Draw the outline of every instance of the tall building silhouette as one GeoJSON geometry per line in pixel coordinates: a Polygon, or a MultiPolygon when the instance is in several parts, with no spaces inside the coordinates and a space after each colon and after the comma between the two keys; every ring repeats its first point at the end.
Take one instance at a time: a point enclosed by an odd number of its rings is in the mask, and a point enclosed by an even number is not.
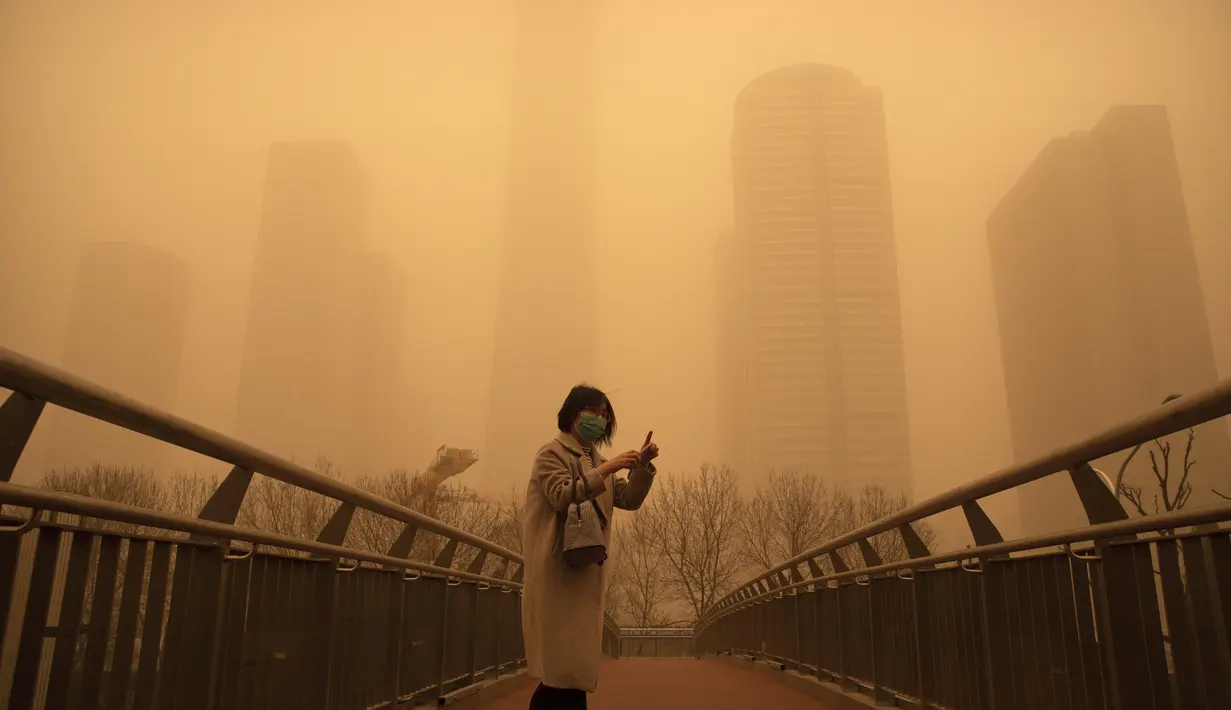
{"type": "MultiPolygon", "coordinates": [[[[168,253],[147,246],[121,242],[96,242],[84,246],[79,262],[61,364],[65,370],[142,403],[174,412],[180,386],[181,364],[190,299],[189,267],[168,253]]],[[[110,465],[141,467],[161,471],[171,461],[172,446],[59,408],[49,408],[44,465],[53,468],[82,466],[95,462],[110,465]]]]}
{"type": "Polygon", "coordinates": [[[354,410],[349,422],[352,430],[348,465],[352,470],[376,474],[411,463],[406,459],[414,452],[406,445],[411,436],[409,421],[410,408],[404,379],[408,309],[405,273],[385,254],[364,254],[358,262],[358,281],[363,285],[355,293],[356,300],[354,314],[355,335],[350,341],[354,380],[352,405],[354,410]]]}
{"type": "MultiPolygon", "coordinates": [[[[1161,106],[1113,107],[1092,130],[1051,141],[988,218],[988,238],[996,297],[1014,456],[1019,461],[1032,459],[1155,407],[1167,396],[1195,391],[1216,381],[1216,365],[1166,110],[1161,106]]],[[[1031,534],[1079,526],[1087,522],[1067,474],[1061,473],[1019,489],[1023,533],[1031,534]]],[[[1226,428],[1218,422],[1199,428],[1194,445],[1194,503],[1207,494],[1216,475],[1230,461],[1226,428]]],[[[1142,451],[1128,471],[1129,480],[1144,484],[1148,497],[1153,487],[1147,452],[1142,451]]],[[[1094,465],[1115,477],[1124,454],[1094,465]]],[[[1178,479],[1185,441],[1178,439],[1171,458],[1178,479]]]]}
{"type": "Polygon", "coordinates": [[[738,475],[745,476],[751,467],[751,439],[747,414],[749,395],[747,371],[748,365],[745,256],[734,230],[723,230],[719,235],[715,250],[713,271],[715,316],[716,392],[716,409],[719,463],[731,466],[738,475]]]}
{"type": "Polygon", "coordinates": [[[276,143],[269,148],[260,234],[253,272],[249,313],[241,372],[238,419],[239,436],[247,442],[309,465],[320,455],[337,461],[347,455],[351,432],[348,423],[353,404],[352,310],[358,286],[356,265],[365,234],[368,194],[366,181],[351,146],[343,141],[276,143]]]}
{"type": "Polygon", "coordinates": [[[597,4],[572,0],[518,0],[507,226],[499,291],[486,448],[481,454],[482,488],[501,491],[525,485],[537,448],[555,432],[555,414],[572,384],[595,378],[595,305],[598,294],[617,285],[594,283],[595,226],[593,63],[591,53],[597,4]]]}
{"type": "Polygon", "coordinates": [[[875,483],[909,494],[912,484],[898,277],[882,94],[845,70],[821,65],[795,65],[771,71],[748,84],[736,101],[732,145],[736,234],[744,265],[746,410],[742,414],[754,476],[769,469],[798,467],[816,472],[836,484],[854,487],[875,483]]]}

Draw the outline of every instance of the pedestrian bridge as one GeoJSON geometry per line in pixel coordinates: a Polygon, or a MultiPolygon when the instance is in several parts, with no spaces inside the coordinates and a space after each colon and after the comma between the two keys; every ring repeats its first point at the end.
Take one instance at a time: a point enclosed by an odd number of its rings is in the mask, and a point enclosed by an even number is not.
{"type": "MultiPolygon", "coordinates": [[[[10,391],[0,410],[0,628],[0,708],[191,710],[246,708],[409,708],[420,704],[524,709],[533,685],[525,675],[520,623],[521,557],[511,550],[10,351],[0,348],[0,386],[10,391]],[[211,457],[234,467],[194,518],[9,483],[12,472],[46,405],[59,406],[211,457]],[[269,477],[337,500],[336,510],[314,539],[302,539],[234,524],[254,475],[269,477]],[[397,521],[402,531],[385,553],[343,544],[357,509],[397,521]],[[416,535],[444,541],[431,564],[409,558],[416,535]]],[[[1187,396],[1063,450],[979,479],[835,539],[749,579],[711,607],[689,631],[622,633],[609,619],[603,641],[607,660],[592,708],[854,708],[875,705],[923,708],[1224,710],[1231,707],[1231,551],[1229,505],[1131,519],[1090,461],[1231,413],[1231,381],[1187,396]],[[1068,476],[1084,505],[1090,526],[1033,538],[1005,541],[978,501],[1052,474],[1068,476]],[[963,511],[976,545],[956,551],[930,551],[912,524],[954,508],[963,511]],[[899,535],[910,559],[885,563],[869,541],[877,535],[899,535]],[[863,565],[853,568],[839,551],[856,551],[863,565]]]]}

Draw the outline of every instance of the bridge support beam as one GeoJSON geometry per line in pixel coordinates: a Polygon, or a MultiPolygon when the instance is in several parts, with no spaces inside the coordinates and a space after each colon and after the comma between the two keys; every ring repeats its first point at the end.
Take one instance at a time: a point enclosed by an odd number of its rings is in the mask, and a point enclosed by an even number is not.
{"type": "Polygon", "coordinates": [[[899,526],[898,531],[910,558],[915,559],[929,557],[931,553],[926,545],[910,523],[899,526]]]}
{"type": "Polygon", "coordinates": [[[1081,463],[1068,470],[1070,477],[1088,519],[1092,525],[1129,519],[1128,515],[1114,493],[1089,463],[1081,463]]]}
{"type": "Polygon", "coordinates": [[[457,540],[449,540],[437,556],[433,564],[438,567],[451,568],[456,552],[458,545],[457,540]]]}
{"type": "MultiPolygon", "coordinates": [[[[229,524],[235,523],[250,485],[253,472],[236,465],[228,474],[199,512],[198,519],[229,524]]],[[[192,534],[189,539],[195,541],[206,540],[205,536],[192,534]]],[[[225,546],[230,541],[222,541],[225,546]]]]}
{"type": "Polygon", "coordinates": [[[861,539],[858,543],[859,550],[864,561],[865,567],[876,567],[883,564],[880,556],[867,539],[861,539]]]}
{"type": "Polygon", "coordinates": [[[410,557],[418,530],[416,526],[407,523],[392,544],[388,552],[389,557],[406,558],[410,557]]]}
{"type": "Polygon", "coordinates": [[[17,464],[45,406],[43,400],[17,392],[12,392],[0,407],[0,482],[9,482],[17,464]]]}
{"type": "Polygon", "coordinates": [[[335,545],[343,545],[356,509],[353,504],[342,503],[335,511],[317,537],[317,542],[335,545]]]}

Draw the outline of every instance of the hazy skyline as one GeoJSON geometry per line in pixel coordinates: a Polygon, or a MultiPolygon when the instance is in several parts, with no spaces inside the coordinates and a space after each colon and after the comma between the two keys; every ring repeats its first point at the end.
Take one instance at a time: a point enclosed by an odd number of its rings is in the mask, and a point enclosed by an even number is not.
{"type": "Polygon", "coordinates": [[[511,97],[506,216],[500,240],[502,246],[486,434],[474,483],[489,491],[523,490],[536,451],[555,432],[554,416],[569,389],[583,380],[598,384],[597,354],[598,308],[605,298],[599,279],[604,270],[596,263],[595,76],[592,45],[596,22],[595,6],[573,0],[516,0],[516,43],[511,97]]]}
{"type": "MultiPolygon", "coordinates": [[[[1075,131],[1050,142],[989,217],[988,234],[1001,337],[1013,451],[1017,460],[1036,458],[1071,442],[1073,430],[1097,431],[1120,423],[1126,411],[1143,411],[1159,404],[1168,396],[1198,391],[1217,379],[1216,368],[1166,112],[1159,106],[1114,107],[1088,131],[1075,131]]],[[[1018,491],[1024,533],[1038,534],[1085,525],[1085,513],[1064,474],[1026,485],[1018,491]]],[[[1210,489],[1223,485],[1231,463],[1231,449],[1226,422],[1211,422],[1196,433],[1191,483],[1193,505],[1211,500],[1210,489]]],[[[1153,477],[1146,455],[1129,466],[1126,480],[1135,486],[1153,477]]],[[[1184,444],[1182,436],[1172,443],[1176,460],[1154,461],[1161,471],[1188,465],[1178,453],[1184,444]]],[[[1119,453],[1100,465],[1116,471],[1125,457],[1119,453]]]]}
{"type": "MultiPolygon", "coordinates": [[[[186,330],[186,316],[194,283],[188,266],[168,253],[146,246],[120,242],[93,242],[82,246],[82,255],[74,275],[69,320],[60,363],[67,371],[169,412],[177,409],[182,377],[182,359],[186,330]]],[[[94,460],[124,460],[139,466],[162,469],[175,462],[175,447],[57,407],[48,407],[42,419],[45,447],[30,446],[29,464],[54,469],[87,466],[94,460]]]]}
{"type": "Polygon", "coordinates": [[[743,396],[738,406],[744,429],[735,436],[749,439],[749,462],[728,461],[742,471],[811,470],[834,484],[854,489],[874,483],[908,495],[912,489],[897,261],[882,94],[844,68],[817,64],[796,64],[777,68],[752,80],[737,96],[731,150],[738,259],[737,311],[725,317],[747,323],[739,342],[743,396]]]}
{"type": "MultiPolygon", "coordinates": [[[[624,428],[616,446],[634,446],[653,427],[668,470],[690,469],[716,452],[711,267],[716,235],[731,222],[729,144],[735,95],[754,77],[777,66],[813,61],[845,67],[884,92],[899,263],[916,497],[924,497],[1009,463],[1011,456],[984,222],[992,209],[1049,140],[1093,123],[1114,104],[1159,104],[1168,106],[1220,375],[1231,374],[1231,205],[1224,199],[1231,172],[1231,7],[1217,0],[990,3],[962,0],[927,5],[892,2],[627,2],[604,3],[596,32],[596,125],[599,361],[591,381],[611,391],[624,428]]],[[[497,289],[506,211],[514,25],[512,4],[372,3],[361,8],[321,3],[247,3],[241,7],[100,3],[70,8],[19,0],[0,8],[0,192],[0,343],[59,364],[75,263],[83,243],[115,237],[168,250],[190,265],[195,281],[177,413],[226,432],[234,432],[240,356],[257,233],[265,150],[272,141],[335,139],[351,140],[373,179],[372,244],[403,264],[409,283],[407,378],[422,416],[409,466],[422,466],[438,444],[482,447],[486,436],[497,289]]]]}
{"type": "MultiPolygon", "coordinates": [[[[380,284],[363,279],[361,256],[367,239],[368,179],[350,144],[344,141],[276,142],[269,147],[263,190],[259,242],[250,285],[238,396],[236,432],[242,440],[287,458],[294,456],[309,463],[323,456],[342,466],[354,466],[354,437],[349,422],[359,415],[354,396],[371,380],[390,380],[387,371],[359,372],[360,356],[364,349],[361,316],[372,314],[362,295],[380,289],[380,284]]],[[[396,309],[396,302],[382,304],[381,309],[396,309]]]]}

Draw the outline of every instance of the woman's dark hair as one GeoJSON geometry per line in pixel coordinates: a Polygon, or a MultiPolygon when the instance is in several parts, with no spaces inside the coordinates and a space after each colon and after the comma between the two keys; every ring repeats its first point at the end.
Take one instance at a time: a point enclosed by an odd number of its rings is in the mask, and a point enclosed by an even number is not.
{"type": "Polygon", "coordinates": [[[616,430],[616,415],[608,397],[602,390],[583,383],[573,387],[566,398],[558,413],[557,420],[559,432],[570,433],[578,416],[584,409],[600,407],[605,404],[607,425],[604,435],[595,443],[609,446],[616,430]]]}

